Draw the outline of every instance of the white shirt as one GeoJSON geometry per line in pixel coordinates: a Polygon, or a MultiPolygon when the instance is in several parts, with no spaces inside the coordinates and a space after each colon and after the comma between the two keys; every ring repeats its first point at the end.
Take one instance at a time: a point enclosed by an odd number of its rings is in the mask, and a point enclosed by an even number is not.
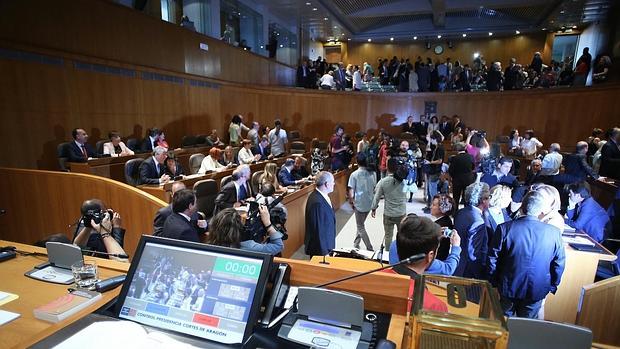
{"type": "Polygon", "coordinates": [[[181,212],[179,212],[179,214],[189,221],[191,221],[191,218],[185,214],[181,212]]]}
{"type": "MultiPolygon", "coordinates": [[[[119,155],[120,154],[116,154],[114,147],[112,143],[113,142],[105,142],[103,146],[103,154],[110,154],[112,158],[113,157],[118,157],[119,155]]],[[[120,147],[122,152],[127,154],[128,155],[134,155],[134,152],[128,148],[127,148],[125,144],[121,141],[119,144],[120,147]]]]}
{"type": "Polygon", "coordinates": [[[270,131],[268,136],[271,147],[271,153],[275,156],[285,153],[285,145],[288,141],[287,138],[287,134],[284,129],[280,129],[278,134],[275,133],[276,129],[275,128],[270,131]]]}
{"type": "Polygon", "coordinates": [[[362,89],[362,79],[361,74],[359,71],[355,71],[353,74],[353,88],[356,89],[362,89]]]}
{"type": "Polygon", "coordinates": [[[524,155],[532,155],[536,153],[537,149],[537,147],[541,147],[544,145],[534,137],[533,137],[529,139],[523,139],[521,142],[521,147],[523,151],[524,155]]]}
{"type": "Polygon", "coordinates": [[[209,155],[210,156],[205,157],[201,163],[200,169],[199,169],[198,173],[201,174],[205,174],[207,170],[208,171],[219,171],[225,168],[226,167],[221,164],[215,160],[209,155]]]}
{"type": "Polygon", "coordinates": [[[562,163],[563,157],[560,153],[556,152],[551,152],[544,157],[542,161],[542,166],[541,175],[555,175],[559,174],[559,171],[562,163]]]}
{"type": "Polygon", "coordinates": [[[318,189],[315,190],[320,193],[330,206],[331,208],[332,206],[332,204],[330,199],[327,193],[325,193],[322,191],[318,189]]]}
{"type": "Polygon", "coordinates": [[[254,156],[251,151],[250,149],[245,149],[247,148],[243,147],[239,150],[238,155],[238,159],[240,164],[251,164],[254,160],[254,156]]]}
{"type": "Polygon", "coordinates": [[[335,85],[334,79],[332,75],[328,74],[326,74],[322,76],[320,80],[320,85],[326,85],[332,87],[336,86],[335,85]]]}

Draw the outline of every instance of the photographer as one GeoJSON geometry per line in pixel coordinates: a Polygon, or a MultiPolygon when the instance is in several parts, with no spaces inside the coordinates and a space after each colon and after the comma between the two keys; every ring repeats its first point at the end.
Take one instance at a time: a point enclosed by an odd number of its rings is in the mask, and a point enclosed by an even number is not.
{"type": "Polygon", "coordinates": [[[244,231],[245,227],[238,212],[232,208],[226,208],[216,214],[210,222],[209,233],[206,243],[219,246],[229,247],[275,255],[281,252],[284,246],[282,240],[283,234],[275,228],[271,221],[269,211],[265,205],[260,205],[259,208],[260,219],[263,226],[268,234],[268,241],[265,243],[259,243],[251,239],[245,237],[244,231]]]}
{"type": "Polygon", "coordinates": [[[91,199],[83,202],[81,209],[82,216],[80,220],[74,236],[73,243],[82,248],[93,252],[94,256],[113,259],[120,261],[127,261],[127,256],[122,246],[125,231],[121,226],[122,222],[119,213],[105,207],[102,201],[97,199],[91,199]]]}

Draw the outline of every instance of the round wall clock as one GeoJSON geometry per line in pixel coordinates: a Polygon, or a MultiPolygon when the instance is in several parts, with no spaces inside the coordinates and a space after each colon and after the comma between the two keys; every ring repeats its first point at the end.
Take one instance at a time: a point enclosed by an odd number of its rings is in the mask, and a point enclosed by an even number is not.
{"type": "Polygon", "coordinates": [[[435,54],[439,55],[443,53],[444,49],[442,45],[436,45],[434,49],[435,54]]]}

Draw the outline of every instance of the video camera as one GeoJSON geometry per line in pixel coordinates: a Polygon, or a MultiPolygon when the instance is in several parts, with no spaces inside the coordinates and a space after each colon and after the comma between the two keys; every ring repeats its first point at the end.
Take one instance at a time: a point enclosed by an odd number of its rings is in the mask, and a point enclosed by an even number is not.
{"type": "MultiPolygon", "coordinates": [[[[260,217],[259,208],[259,203],[254,201],[249,201],[249,209],[245,223],[242,241],[251,240],[261,243],[264,241],[267,231],[263,225],[260,217]]],[[[285,226],[286,220],[286,212],[280,207],[275,207],[281,202],[285,195],[282,194],[266,206],[270,214],[270,220],[273,226],[283,235],[282,240],[286,240],[288,236],[285,226]]]]}
{"type": "Polygon", "coordinates": [[[109,219],[111,220],[113,216],[114,212],[112,209],[105,210],[95,209],[89,209],[83,214],[82,219],[82,224],[86,227],[94,228],[91,222],[93,222],[96,224],[100,224],[105,219],[106,215],[109,215],[109,219]]]}

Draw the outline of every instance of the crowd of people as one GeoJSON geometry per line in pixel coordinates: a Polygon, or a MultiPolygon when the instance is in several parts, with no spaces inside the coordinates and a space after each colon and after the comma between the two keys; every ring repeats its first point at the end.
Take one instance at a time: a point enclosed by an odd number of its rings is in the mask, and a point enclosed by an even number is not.
{"type": "Polygon", "coordinates": [[[543,63],[541,52],[535,52],[529,64],[520,63],[514,58],[510,59],[505,69],[502,69],[502,62],[494,61],[488,64],[482,55],[477,56],[471,64],[458,60],[453,61],[448,57],[443,61],[438,58],[434,60],[428,57],[424,60],[419,55],[413,63],[409,58],[399,58],[395,56],[390,59],[379,57],[376,68],[367,62],[362,65],[349,64],[345,67],[344,63],[331,64],[319,56],[316,61],[303,60],[297,70],[297,87],[358,91],[364,89],[364,83],[377,79],[380,85],[390,85],[400,92],[434,92],[484,90],[492,91],[511,90],[519,90],[533,88],[547,88],[557,86],[584,86],[591,71],[593,83],[606,82],[611,76],[612,63],[609,55],[602,55],[593,60],[587,46],[576,62],[573,57],[567,57],[562,61],[552,61],[547,64],[543,63]]]}

